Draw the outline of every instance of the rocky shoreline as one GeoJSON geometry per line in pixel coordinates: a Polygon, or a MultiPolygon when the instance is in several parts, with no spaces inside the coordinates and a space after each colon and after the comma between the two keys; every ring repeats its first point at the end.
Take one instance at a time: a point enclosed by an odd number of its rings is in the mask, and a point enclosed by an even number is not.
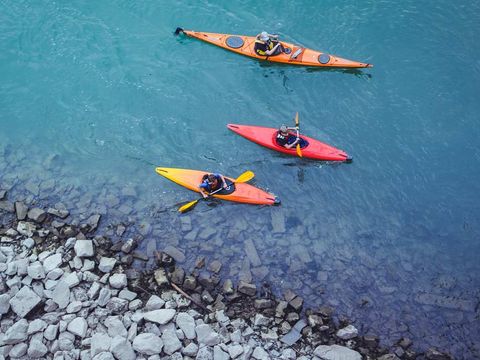
{"type": "Polygon", "coordinates": [[[394,347],[387,349],[380,346],[377,335],[362,334],[345,318],[334,316],[334,308],[322,306],[315,310],[303,308],[303,299],[291,290],[286,291],[281,298],[276,298],[266,283],[257,287],[256,283],[240,280],[237,285],[230,279],[222,280],[218,274],[223,264],[217,260],[198,259],[193,270],[189,271],[177,265],[185,255],[172,245],[155,254],[154,261],[136,249],[136,239],[113,242],[108,237],[96,234],[101,215],[92,215],[83,224],[65,223],[70,211],[60,204],[50,208],[29,208],[25,203],[6,200],[6,191],[0,191],[0,215],[3,224],[0,230],[0,359],[148,359],[383,359],[452,359],[448,355],[431,348],[425,353],[416,353],[410,339],[402,338],[394,347]],[[154,266],[145,271],[133,266],[134,261],[152,261],[154,266]]]}

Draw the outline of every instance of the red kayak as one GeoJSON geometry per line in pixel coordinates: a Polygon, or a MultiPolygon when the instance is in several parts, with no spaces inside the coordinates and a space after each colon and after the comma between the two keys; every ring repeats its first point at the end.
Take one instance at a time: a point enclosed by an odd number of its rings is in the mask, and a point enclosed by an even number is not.
{"type": "MultiPolygon", "coordinates": [[[[279,129],[266,127],[234,124],[228,124],[227,127],[234,132],[253,142],[279,152],[295,156],[298,156],[295,147],[288,149],[277,144],[276,137],[279,129]]],[[[353,158],[343,151],[312,138],[300,134],[301,141],[301,147],[302,157],[317,160],[332,161],[351,162],[353,158]]]]}

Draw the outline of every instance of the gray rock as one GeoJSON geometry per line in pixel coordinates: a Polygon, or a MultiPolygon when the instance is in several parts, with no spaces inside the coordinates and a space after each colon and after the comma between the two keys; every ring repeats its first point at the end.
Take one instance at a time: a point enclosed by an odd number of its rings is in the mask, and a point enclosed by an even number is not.
{"type": "Polygon", "coordinates": [[[15,296],[10,299],[9,302],[12,309],[19,317],[24,317],[35,307],[41,302],[41,298],[37,294],[31,290],[27,286],[23,286],[15,295],[15,296]]]}
{"type": "Polygon", "coordinates": [[[35,241],[31,238],[28,238],[22,241],[22,245],[28,249],[32,249],[35,245],[35,241]]]}
{"type": "Polygon", "coordinates": [[[181,263],[185,261],[185,257],[184,252],[179,249],[169,245],[162,251],[167,254],[174,259],[177,263],[181,263]]]}
{"type": "Polygon", "coordinates": [[[37,280],[44,279],[46,275],[45,272],[44,268],[40,261],[38,261],[31,263],[27,268],[27,272],[30,277],[34,280],[37,280]]]}
{"type": "Polygon", "coordinates": [[[120,289],[125,287],[126,285],[127,287],[127,278],[125,274],[121,274],[117,273],[109,277],[109,282],[110,286],[116,289],[120,289]]]}
{"type": "Polygon", "coordinates": [[[22,342],[15,345],[11,348],[9,353],[7,354],[11,357],[9,358],[20,358],[24,356],[27,352],[28,346],[27,344],[22,342]]]}
{"type": "Polygon", "coordinates": [[[41,319],[36,319],[29,323],[27,332],[28,334],[29,335],[42,331],[46,328],[48,324],[44,321],[41,319]]]}
{"type": "Polygon", "coordinates": [[[42,223],[46,218],[47,214],[46,213],[43,209],[37,208],[33,208],[29,210],[27,214],[28,218],[38,223],[42,223]]]}
{"type": "Polygon", "coordinates": [[[241,279],[238,286],[238,290],[239,292],[249,296],[254,296],[256,293],[256,285],[248,283],[242,280],[241,279]]]}
{"type": "Polygon", "coordinates": [[[17,220],[25,220],[26,216],[27,216],[28,208],[23,202],[15,202],[14,207],[15,205],[15,209],[17,220]]]}
{"type": "Polygon", "coordinates": [[[197,355],[198,349],[198,345],[193,342],[190,343],[190,344],[185,347],[181,350],[182,354],[186,356],[193,357],[197,355]]]}
{"type": "Polygon", "coordinates": [[[255,246],[252,240],[250,239],[246,239],[244,243],[245,247],[245,252],[252,266],[255,267],[261,266],[261,262],[260,257],[259,257],[255,246]]]}
{"type": "Polygon", "coordinates": [[[76,313],[82,309],[83,305],[81,301],[73,301],[67,306],[66,311],[69,315],[70,314],[76,313]]]}
{"type": "Polygon", "coordinates": [[[265,360],[270,359],[270,357],[269,355],[262,347],[258,346],[254,349],[252,356],[254,359],[261,360],[265,360]]]}
{"type": "Polygon", "coordinates": [[[100,262],[98,267],[100,271],[105,272],[103,273],[108,273],[112,271],[117,261],[115,258],[103,257],[101,257],[100,262]]]}
{"type": "Polygon", "coordinates": [[[130,302],[128,307],[130,311],[134,311],[140,309],[142,307],[143,303],[140,299],[136,299],[130,302]]]}
{"type": "Polygon", "coordinates": [[[243,352],[244,351],[242,346],[238,344],[232,345],[232,344],[228,346],[228,352],[231,358],[234,359],[235,359],[240,356],[243,352]]]}
{"type": "Polygon", "coordinates": [[[154,355],[158,354],[162,351],[163,343],[160,337],[154,334],[150,333],[143,333],[136,336],[133,342],[133,349],[138,352],[145,355],[154,355]]]}
{"type": "Polygon", "coordinates": [[[10,307],[10,302],[9,304],[10,297],[11,296],[7,293],[0,295],[0,316],[7,313],[9,311],[10,307]]]}
{"type": "Polygon", "coordinates": [[[115,359],[112,353],[108,352],[101,352],[92,359],[93,360],[115,360],[115,359]]]}
{"type": "Polygon", "coordinates": [[[62,263],[62,255],[63,254],[57,253],[46,258],[43,262],[43,266],[46,273],[48,273],[51,271],[60,267],[62,263]]]}
{"type": "Polygon", "coordinates": [[[17,225],[17,231],[21,234],[29,237],[33,236],[34,232],[35,232],[36,228],[35,224],[29,222],[19,221],[17,225]]]}
{"type": "Polygon", "coordinates": [[[74,247],[74,249],[76,256],[81,257],[92,257],[94,254],[93,244],[92,240],[76,240],[74,247]]]}
{"type": "Polygon", "coordinates": [[[197,353],[196,360],[213,360],[213,357],[212,353],[211,348],[207,346],[204,346],[199,349],[197,353]]]}
{"type": "Polygon", "coordinates": [[[66,308],[69,303],[70,297],[70,287],[65,281],[61,280],[59,280],[52,294],[52,299],[57,305],[58,303],[59,308],[62,309],[66,308]]]}
{"type": "Polygon", "coordinates": [[[200,324],[195,327],[195,330],[197,335],[197,339],[198,343],[207,345],[209,346],[213,346],[219,344],[221,340],[219,334],[212,329],[209,324],[200,324]]]}
{"type": "Polygon", "coordinates": [[[104,325],[107,327],[108,331],[108,335],[113,338],[117,336],[122,336],[120,337],[126,338],[127,336],[127,330],[124,325],[120,317],[118,316],[110,316],[104,321],[104,325]]]}
{"type": "Polygon", "coordinates": [[[54,324],[49,324],[51,325],[48,325],[43,334],[43,335],[47,340],[52,341],[56,339],[58,331],[58,324],[52,325],[54,324]]]}
{"type": "Polygon", "coordinates": [[[362,358],[361,354],[344,346],[334,345],[329,346],[325,345],[318,345],[314,351],[314,355],[318,357],[323,360],[361,360],[362,358]]]}
{"type": "Polygon", "coordinates": [[[112,339],[110,348],[110,352],[114,355],[116,359],[121,360],[135,360],[136,356],[134,351],[129,341],[121,336],[117,335],[112,339]]]}
{"type": "Polygon", "coordinates": [[[214,360],[229,360],[230,358],[230,357],[227,352],[223,351],[221,347],[217,345],[215,347],[214,345],[213,354],[214,360]]]}
{"type": "Polygon", "coordinates": [[[90,355],[92,358],[101,353],[102,352],[109,351],[109,350],[111,346],[112,339],[106,334],[100,333],[94,333],[92,337],[91,336],[90,351],[90,355]]]}
{"type": "Polygon", "coordinates": [[[353,325],[349,325],[339,330],[338,330],[336,334],[336,336],[342,339],[346,340],[351,339],[357,337],[358,333],[358,331],[353,325]]]}
{"type": "Polygon", "coordinates": [[[288,348],[283,350],[281,355],[281,359],[288,360],[294,360],[297,358],[294,350],[290,348],[288,348]]]}
{"type": "Polygon", "coordinates": [[[163,268],[159,268],[161,269],[157,269],[154,273],[154,277],[156,282],[159,286],[167,285],[169,282],[164,269],[163,268]]]}
{"type": "Polygon", "coordinates": [[[122,289],[118,295],[119,298],[124,299],[130,301],[134,300],[137,296],[137,294],[136,293],[131,291],[126,288],[124,289],[122,289]]]}
{"type": "Polygon", "coordinates": [[[90,230],[93,231],[97,228],[101,217],[101,215],[97,214],[91,216],[87,219],[86,224],[90,226],[90,230]]]}
{"type": "Polygon", "coordinates": [[[34,359],[41,358],[47,353],[48,349],[41,341],[37,340],[31,340],[29,344],[28,350],[28,354],[29,358],[34,359]]]}
{"type": "Polygon", "coordinates": [[[48,213],[63,219],[67,217],[69,215],[69,211],[64,208],[60,209],[54,208],[48,208],[47,210],[47,214],[48,213]]]}
{"type": "Polygon", "coordinates": [[[21,319],[8,328],[4,335],[3,340],[3,344],[8,345],[13,345],[27,340],[28,336],[27,329],[28,331],[28,323],[26,319],[21,319]]]}
{"type": "Polygon", "coordinates": [[[163,333],[161,337],[164,346],[163,347],[163,352],[164,352],[168,355],[170,355],[182,348],[182,344],[179,340],[174,330],[170,329],[166,329],[163,333]]]}
{"type": "Polygon", "coordinates": [[[144,315],[144,319],[151,322],[157,323],[162,325],[166,324],[173,318],[175,314],[175,310],[173,309],[158,309],[160,310],[155,310],[147,312],[144,315]]]}
{"type": "Polygon", "coordinates": [[[7,191],[5,190],[0,190],[0,200],[3,200],[5,197],[7,193],[7,191]]]}
{"type": "Polygon", "coordinates": [[[301,337],[301,332],[306,325],[307,327],[307,323],[304,319],[300,319],[289,332],[280,339],[280,341],[281,341],[289,346],[291,346],[298,341],[301,337]]]}
{"type": "Polygon", "coordinates": [[[127,254],[131,252],[132,250],[136,245],[135,241],[134,240],[130,238],[121,246],[121,251],[127,254]]]}
{"type": "Polygon", "coordinates": [[[190,340],[195,339],[196,335],[195,328],[195,321],[193,317],[187,313],[183,312],[181,312],[177,314],[176,320],[176,324],[183,332],[186,338],[190,340]]]}
{"type": "Polygon", "coordinates": [[[268,318],[261,314],[256,314],[254,320],[254,326],[267,326],[270,322],[270,318],[268,318]]]}
{"type": "Polygon", "coordinates": [[[2,210],[8,212],[15,212],[13,203],[10,202],[5,200],[1,200],[3,201],[0,201],[0,210],[2,210]]]}
{"type": "Polygon", "coordinates": [[[58,268],[56,268],[47,273],[47,274],[46,278],[52,280],[56,280],[60,278],[64,273],[64,272],[62,269],[58,268]]]}
{"type": "Polygon", "coordinates": [[[159,297],[155,295],[152,295],[147,302],[145,306],[145,310],[149,311],[154,310],[160,309],[165,305],[165,301],[159,297]]]}
{"type": "Polygon", "coordinates": [[[124,312],[128,307],[128,301],[124,299],[121,299],[117,297],[113,297],[108,301],[106,305],[106,309],[114,314],[120,314],[124,312]]]}
{"type": "Polygon", "coordinates": [[[75,335],[79,336],[81,338],[85,338],[88,327],[87,321],[83,318],[79,317],[77,317],[70,322],[67,327],[67,330],[75,335]]]}

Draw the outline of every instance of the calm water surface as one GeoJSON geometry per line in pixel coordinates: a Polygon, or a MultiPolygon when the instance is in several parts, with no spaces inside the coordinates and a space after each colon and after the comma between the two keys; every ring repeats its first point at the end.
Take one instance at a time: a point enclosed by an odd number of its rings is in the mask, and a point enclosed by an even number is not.
{"type": "Polygon", "coordinates": [[[111,233],[118,223],[139,223],[147,253],[170,244],[183,249],[187,256],[187,267],[200,255],[224,260],[223,275],[237,279],[239,275],[271,282],[278,293],[290,287],[303,296],[309,306],[333,304],[339,313],[348,316],[364,332],[379,334],[386,345],[406,336],[414,339],[418,350],[434,345],[461,358],[480,357],[479,295],[480,283],[479,131],[480,49],[479,45],[480,3],[468,1],[309,1],[285,2],[245,0],[226,4],[222,1],[110,1],[86,3],[82,1],[4,1],[0,2],[0,188],[8,189],[11,197],[42,205],[62,200],[72,211],[72,217],[80,220],[92,213],[104,214],[102,226],[111,233]],[[254,35],[262,30],[278,33],[286,40],[348,58],[375,64],[375,68],[359,71],[330,71],[264,64],[191,39],[171,35],[176,26],[197,30],[254,35]],[[180,218],[175,211],[178,202],[197,198],[193,194],[154,174],[155,165],[213,170],[235,177],[247,169],[256,173],[254,184],[277,194],[282,200],[282,207],[270,208],[224,203],[212,208],[200,203],[194,211],[180,218]],[[353,164],[326,164],[286,157],[259,147],[225,129],[228,122],[274,126],[290,123],[298,110],[303,132],[347,151],[355,158],[353,164]],[[261,263],[246,255],[244,244],[254,242],[261,263]]]}

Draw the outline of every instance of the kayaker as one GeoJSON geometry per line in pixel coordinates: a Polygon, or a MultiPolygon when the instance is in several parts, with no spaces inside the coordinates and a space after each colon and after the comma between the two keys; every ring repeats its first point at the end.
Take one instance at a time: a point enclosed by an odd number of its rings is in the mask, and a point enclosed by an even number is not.
{"type": "Polygon", "coordinates": [[[202,183],[199,186],[201,195],[206,198],[213,192],[218,190],[222,188],[224,189],[228,189],[228,186],[224,177],[224,176],[218,173],[213,173],[209,174],[205,174],[202,179],[202,183]]]}
{"type": "Polygon", "coordinates": [[[254,49],[257,54],[263,56],[269,56],[276,55],[280,54],[283,50],[282,46],[278,40],[278,35],[271,35],[264,31],[260,32],[256,37],[254,49]]]}
{"type": "Polygon", "coordinates": [[[301,140],[297,132],[292,132],[297,130],[296,129],[296,128],[287,127],[286,125],[281,125],[278,132],[277,133],[276,140],[277,144],[284,147],[288,149],[290,149],[300,142],[301,140]]]}

